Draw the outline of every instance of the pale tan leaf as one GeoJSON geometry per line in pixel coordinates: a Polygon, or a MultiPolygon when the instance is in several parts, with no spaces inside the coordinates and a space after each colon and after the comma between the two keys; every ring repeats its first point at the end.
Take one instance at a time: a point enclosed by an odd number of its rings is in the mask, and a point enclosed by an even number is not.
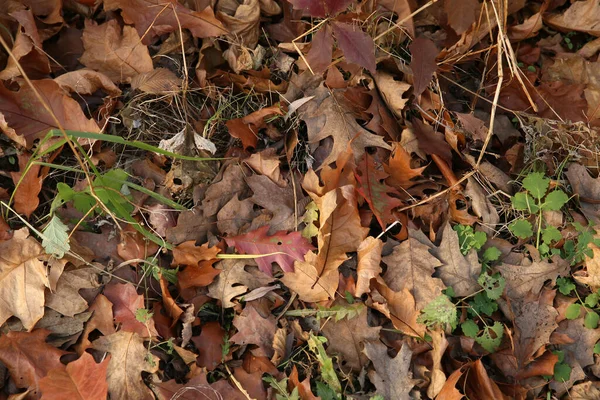
{"type": "Polygon", "coordinates": [[[178,91],[181,87],[182,79],[177,77],[171,70],[164,68],[157,68],[149,72],[145,72],[137,75],[131,80],[131,85],[132,89],[140,90],[145,93],[154,94],[170,93],[178,91]]]}
{"type": "Polygon", "coordinates": [[[293,291],[297,293],[300,299],[307,302],[320,302],[334,297],[339,283],[339,277],[338,268],[344,260],[337,260],[338,264],[329,262],[327,271],[321,274],[318,273],[315,267],[318,258],[314,252],[308,252],[305,256],[305,261],[301,262],[297,260],[294,264],[294,272],[286,272],[280,280],[293,291]]]}
{"type": "Polygon", "coordinates": [[[565,276],[569,273],[570,269],[569,263],[557,257],[552,257],[552,263],[546,260],[532,260],[528,258],[523,258],[519,265],[504,263],[496,268],[506,280],[506,295],[514,300],[523,299],[530,293],[536,295],[540,292],[546,281],[551,281],[553,284],[559,276],[565,276]]]}
{"type": "Polygon", "coordinates": [[[357,277],[355,297],[361,297],[364,293],[368,293],[370,291],[369,287],[371,279],[379,276],[382,270],[380,265],[381,259],[381,253],[383,246],[383,242],[380,240],[370,236],[361,242],[358,248],[358,254],[357,277]]]}
{"type": "Polygon", "coordinates": [[[91,95],[98,90],[101,89],[111,96],[118,96],[121,94],[121,90],[104,74],[90,69],[79,69],[81,70],[71,71],[61,75],[53,80],[64,90],[71,93],[91,95]]]}
{"type": "Polygon", "coordinates": [[[415,300],[410,291],[406,288],[398,292],[392,290],[380,280],[374,284],[374,289],[371,294],[372,303],[372,307],[379,311],[391,320],[395,328],[407,335],[417,337],[423,337],[425,333],[425,326],[417,322],[420,312],[416,306],[415,300]]]}

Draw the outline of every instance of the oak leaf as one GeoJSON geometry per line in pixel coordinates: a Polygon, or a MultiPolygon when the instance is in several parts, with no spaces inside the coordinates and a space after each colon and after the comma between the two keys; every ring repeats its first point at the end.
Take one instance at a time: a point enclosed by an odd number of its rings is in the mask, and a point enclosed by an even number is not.
{"type": "MultiPolygon", "coordinates": [[[[573,276],[577,282],[590,286],[594,291],[600,289],[600,248],[594,244],[590,244],[589,247],[593,255],[590,257],[586,255],[585,260],[585,274],[581,271],[577,271],[573,276]]],[[[596,241],[600,239],[600,235],[596,234],[595,237],[596,241]]]]}
{"type": "MultiPolygon", "coordinates": [[[[207,188],[204,199],[202,201],[202,209],[204,213],[204,218],[212,217],[217,214],[220,209],[235,196],[239,195],[244,192],[246,185],[244,178],[244,170],[238,165],[234,163],[227,166],[220,177],[217,177],[213,183],[207,188]]],[[[190,219],[199,217],[185,216],[190,219]]]]}
{"type": "Polygon", "coordinates": [[[383,229],[389,224],[397,220],[393,213],[393,209],[400,207],[404,204],[400,199],[390,195],[400,195],[396,190],[390,187],[384,182],[389,174],[377,169],[373,157],[366,153],[358,164],[356,172],[356,178],[358,183],[357,190],[366,201],[383,229]]]}
{"type": "Polygon", "coordinates": [[[38,398],[40,390],[39,384],[41,379],[47,375],[49,371],[54,369],[59,370],[66,368],[60,361],[60,357],[68,353],[48,344],[45,341],[50,332],[44,329],[38,329],[31,332],[20,332],[10,331],[6,334],[0,335],[0,360],[8,369],[13,380],[18,388],[27,388],[31,390],[30,395],[31,398],[38,398]]]}
{"type": "Polygon", "coordinates": [[[95,362],[93,356],[88,353],[83,353],[79,359],[61,367],[50,370],[46,376],[40,380],[39,384],[42,394],[42,400],[58,400],[66,398],[76,400],[105,400],[108,393],[108,386],[106,379],[109,358],[105,359],[99,364],[95,362]]]}
{"type": "Polygon", "coordinates": [[[434,254],[444,264],[437,268],[438,275],[445,285],[453,288],[457,296],[462,297],[468,296],[473,294],[481,288],[477,282],[482,268],[475,250],[471,249],[467,255],[463,256],[460,249],[459,241],[457,232],[452,229],[451,225],[447,222],[443,230],[441,243],[438,248],[434,250],[434,254]]]}
{"type": "Polygon", "coordinates": [[[378,71],[374,75],[374,80],[381,95],[392,113],[399,118],[403,118],[402,112],[406,105],[409,99],[404,96],[411,89],[411,85],[405,82],[395,80],[394,75],[383,71],[378,71]]]}
{"type": "Polygon", "coordinates": [[[214,370],[221,362],[223,357],[222,350],[222,346],[225,342],[225,338],[227,333],[218,322],[211,321],[203,325],[201,333],[199,336],[192,337],[192,341],[195,345],[199,353],[196,360],[197,364],[201,367],[205,367],[209,371],[214,370]]]}
{"type": "Polygon", "coordinates": [[[264,118],[276,115],[283,115],[283,112],[277,104],[272,106],[263,108],[253,112],[243,117],[229,120],[226,123],[230,135],[241,140],[244,149],[250,148],[256,148],[258,141],[258,134],[260,129],[267,127],[264,118]]]}
{"type": "Polygon", "coordinates": [[[375,50],[375,46],[372,38],[360,29],[352,25],[339,22],[332,22],[333,31],[340,49],[342,50],[347,61],[358,65],[368,70],[374,74],[376,69],[375,50]]]}
{"type": "Polygon", "coordinates": [[[153,319],[150,318],[146,323],[140,322],[136,317],[140,309],[145,309],[144,295],[138,295],[134,285],[129,282],[124,284],[112,284],[105,286],[104,295],[113,305],[114,318],[116,322],[121,324],[121,331],[134,332],[144,338],[158,336],[155,328],[153,319]]]}
{"type": "Polygon", "coordinates": [[[246,345],[250,344],[257,345],[258,349],[254,350],[253,355],[260,356],[272,357],[274,353],[273,345],[273,341],[276,330],[276,322],[275,317],[270,314],[268,318],[264,318],[251,306],[247,306],[241,314],[234,317],[233,321],[233,325],[237,328],[238,332],[230,338],[231,342],[241,345],[246,345]]]}
{"type": "Polygon", "coordinates": [[[257,267],[247,266],[255,262],[251,260],[237,259],[227,259],[219,262],[216,267],[221,271],[214,281],[208,288],[208,296],[219,300],[223,308],[230,308],[235,306],[232,299],[245,293],[249,290],[251,290],[268,285],[274,279],[258,271],[257,267]],[[247,272],[246,268],[251,270],[247,272]]]}
{"type": "Polygon", "coordinates": [[[407,335],[417,337],[423,337],[425,334],[425,326],[417,321],[418,317],[422,314],[417,306],[414,298],[411,292],[406,288],[396,292],[390,289],[386,284],[379,279],[372,283],[372,287],[371,298],[372,302],[371,307],[379,311],[390,319],[395,328],[407,335]]]}
{"type": "Polygon", "coordinates": [[[400,143],[392,143],[392,153],[388,163],[383,165],[385,172],[389,175],[386,181],[390,186],[405,189],[412,187],[416,182],[411,180],[417,176],[421,176],[426,167],[412,168],[410,154],[404,149],[400,143]]]}
{"type": "Polygon", "coordinates": [[[413,128],[417,137],[419,148],[428,155],[437,155],[443,159],[449,165],[451,165],[452,157],[451,148],[444,138],[444,136],[435,131],[433,127],[417,119],[413,119],[413,128]]]}
{"type": "Polygon", "coordinates": [[[415,230],[409,227],[408,230],[408,239],[393,248],[393,252],[382,259],[388,268],[383,278],[387,285],[393,290],[398,292],[407,289],[414,297],[417,310],[423,309],[425,305],[440,295],[445,286],[441,280],[433,277],[436,269],[443,264],[434,256],[431,253],[434,247],[427,237],[419,230],[415,230]]]}
{"type": "Polygon", "coordinates": [[[84,311],[88,308],[88,303],[79,293],[79,289],[89,289],[99,287],[99,267],[85,267],[81,268],[75,268],[69,269],[63,272],[58,280],[56,290],[46,292],[46,306],[66,316],[72,317],[84,311]]]}
{"type": "Polygon", "coordinates": [[[105,11],[121,9],[123,18],[127,24],[133,24],[142,38],[145,45],[152,43],[156,37],[166,33],[177,31],[182,28],[190,30],[193,36],[200,38],[214,37],[227,33],[221,22],[216,18],[210,5],[199,11],[192,11],[175,0],[104,0],[104,7],[105,11]]]}
{"type": "MultiPolygon", "coordinates": [[[[351,112],[338,105],[345,103],[342,90],[334,90],[333,94],[321,84],[318,88],[305,90],[303,94],[297,93],[299,97],[314,96],[314,98],[299,108],[299,116],[307,125],[309,143],[317,143],[326,138],[331,136],[334,142],[332,150],[320,166],[326,166],[337,160],[341,153],[347,152],[349,145],[356,159],[360,158],[365,151],[365,147],[378,147],[389,149],[382,137],[372,134],[359,125],[351,112]]],[[[289,101],[293,101],[297,98],[288,98],[289,101]]]]}
{"type": "Polygon", "coordinates": [[[193,287],[203,287],[207,286],[213,282],[215,277],[220,273],[220,270],[213,268],[212,265],[218,260],[214,259],[212,260],[202,261],[195,265],[191,265],[186,267],[177,273],[178,279],[178,285],[181,290],[193,287]]]}
{"type": "Polygon", "coordinates": [[[404,343],[396,356],[392,358],[387,355],[387,347],[379,341],[370,341],[365,343],[364,352],[373,363],[375,370],[369,371],[368,376],[377,389],[377,393],[387,399],[410,399],[409,393],[415,385],[417,381],[412,379],[411,364],[412,352],[408,344],[404,343]]]}
{"type": "Polygon", "coordinates": [[[335,297],[339,282],[339,278],[338,267],[342,264],[343,260],[339,259],[329,263],[324,273],[318,273],[315,267],[317,263],[317,256],[314,252],[310,252],[305,255],[305,261],[296,261],[294,265],[294,271],[285,273],[281,280],[288,288],[297,293],[300,299],[307,302],[321,302],[335,297]]]}
{"type": "Polygon", "coordinates": [[[49,79],[31,81],[32,86],[37,90],[52,112],[47,111],[36,95],[34,90],[28,85],[22,86],[19,91],[10,91],[0,82],[0,128],[9,138],[25,148],[31,148],[35,140],[42,138],[52,129],[59,129],[55,117],[64,129],[88,132],[100,132],[99,127],[93,119],[87,119],[78,103],[64,92],[57,83],[49,79]]]}
{"type": "Polygon", "coordinates": [[[345,318],[335,322],[333,319],[327,321],[322,328],[322,332],[328,340],[327,353],[331,355],[337,354],[341,356],[343,365],[348,368],[357,371],[361,370],[367,364],[368,360],[367,356],[363,352],[363,344],[369,341],[378,340],[381,327],[369,327],[367,320],[367,308],[362,308],[358,315],[351,319],[345,318]]]}
{"type": "Polygon", "coordinates": [[[281,254],[277,254],[256,258],[256,261],[261,271],[272,276],[272,270],[271,263],[276,261],[284,271],[293,271],[293,264],[294,260],[303,260],[306,253],[314,248],[307,239],[303,238],[300,232],[295,232],[287,233],[284,231],[280,231],[271,236],[266,236],[270,226],[264,226],[256,230],[243,235],[233,237],[229,237],[225,239],[229,246],[234,246],[241,254],[256,255],[260,255],[280,252],[281,254]]]}
{"type": "MultiPolygon", "coordinates": [[[[250,226],[251,221],[253,220],[255,215],[254,208],[254,203],[249,199],[239,200],[238,196],[236,195],[220,209],[217,215],[217,227],[222,234],[233,236],[243,233],[246,233],[250,226]]],[[[278,206],[282,203],[278,202],[268,201],[270,206],[278,206]]],[[[280,228],[275,230],[282,230],[280,228]]]]}
{"type": "Polygon", "coordinates": [[[153,71],[153,64],[147,47],[140,42],[140,37],[134,28],[127,26],[120,27],[117,20],[111,20],[99,25],[94,21],[86,20],[82,39],[85,50],[80,60],[82,64],[91,69],[101,72],[115,82],[130,82],[132,78],[139,74],[153,71]]]}
{"type": "Polygon", "coordinates": [[[280,167],[280,158],[273,147],[253,154],[243,161],[256,172],[267,177],[276,184],[281,187],[287,186],[287,182],[282,178],[280,167]]]}
{"type": "Polygon", "coordinates": [[[357,277],[355,297],[361,297],[364,293],[368,293],[371,279],[378,277],[382,270],[380,265],[381,261],[381,253],[383,246],[383,242],[379,239],[370,236],[362,241],[357,250],[357,277]]]}
{"type": "Polygon", "coordinates": [[[83,331],[80,337],[80,342],[75,347],[78,354],[83,354],[84,351],[92,345],[88,337],[90,333],[97,329],[101,333],[106,336],[110,335],[116,332],[114,325],[112,309],[113,305],[104,295],[99,294],[89,308],[88,311],[93,313],[91,318],[87,322],[83,331]]]}
{"type": "Polygon", "coordinates": [[[217,254],[221,251],[217,246],[209,247],[208,243],[198,246],[195,245],[195,241],[186,241],[176,246],[173,250],[173,266],[181,265],[190,266],[196,265],[202,261],[216,260],[217,254]]]}
{"type": "Polygon", "coordinates": [[[108,366],[106,379],[108,383],[108,390],[111,398],[120,399],[130,399],[149,400],[154,399],[152,392],[145,384],[141,374],[143,371],[151,373],[158,371],[158,358],[151,354],[145,346],[142,338],[133,332],[120,331],[108,336],[102,336],[93,342],[93,348],[99,351],[110,353],[111,357],[108,366]]]}
{"type": "Polygon", "coordinates": [[[20,319],[25,329],[30,330],[34,327],[35,323],[43,317],[44,311],[44,289],[50,285],[44,260],[47,258],[42,247],[34,238],[29,236],[28,228],[22,228],[16,231],[11,239],[0,243],[0,253],[3,257],[0,261],[0,299],[2,303],[0,310],[0,326],[10,317],[14,316],[20,319]]]}

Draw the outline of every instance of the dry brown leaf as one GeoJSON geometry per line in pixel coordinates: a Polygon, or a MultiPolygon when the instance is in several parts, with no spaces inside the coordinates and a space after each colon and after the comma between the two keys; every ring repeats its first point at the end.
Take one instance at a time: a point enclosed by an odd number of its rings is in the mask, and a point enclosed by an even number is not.
{"type": "Polygon", "coordinates": [[[18,157],[20,171],[10,173],[16,188],[13,197],[14,207],[17,212],[24,214],[29,218],[39,205],[39,194],[42,188],[43,178],[40,174],[41,166],[38,164],[34,164],[27,168],[31,157],[29,154],[21,153],[18,157]],[[24,177],[23,171],[27,171],[24,177]]]}
{"type": "Polygon", "coordinates": [[[64,271],[57,282],[57,286],[55,291],[46,290],[46,306],[66,316],[72,317],[84,311],[88,308],[88,303],[79,293],[79,289],[85,289],[96,288],[100,286],[99,279],[99,267],[86,267],[82,268],[75,268],[64,271]]]}
{"type": "Polygon", "coordinates": [[[294,272],[286,272],[280,280],[289,288],[293,291],[297,293],[300,299],[307,302],[320,302],[334,297],[339,283],[339,277],[338,268],[344,260],[338,260],[334,263],[328,264],[328,270],[321,274],[318,273],[315,267],[317,260],[317,255],[313,252],[308,252],[305,256],[305,261],[296,261],[294,264],[294,272]]]}
{"type": "Polygon", "coordinates": [[[85,50],[79,61],[89,68],[103,73],[116,83],[125,82],[130,82],[132,78],[139,74],[153,71],[153,64],[147,47],[141,43],[140,37],[134,28],[128,26],[120,27],[117,20],[112,20],[100,25],[93,21],[86,20],[85,27],[82,38],[85,50]]]}
{"type": "MultiPolygon", "coordinates": [[[[220,232],[229,236],[234,236],[246,233],[255,215],[253,208],[254,208],[254,203],[249,199],[239,200],[237,194],[227,203],[221,208],[217,214],[217,227],[220,232]]],[[[269,205],[280,204],[280,201],[276,202],[270,201],[269,205]]],[[[273,231],[284,230],[286,228],[277,227],[273,231]]]]}
{"type": "Polygon", "coordinates": [[[273,341],[276,330],[276,322],[275,317],[270,314],[268,318],[264,318],[251,306],[246,306],[241,314],[234,317],[233,321],[233,325],[237,328],[238,332],[230,338],[231,342],[241,345],[246,345],[250,344],[257,345],[258,349],[251,351],[254,355],[259,356],[272,357],[274,354],[273,341]]]}
{"type": "Polygon", "coordinates": [[[175,266],[179,265],[192,266],[196,265],[202,261],[216,260],[217,254],[222,250],[215,246],[211,247],[210,248],[208,243],[198,246],[195,245],[195,241],[187,241],[180,244],[173,249],[173,260],[172,265],[175,266]]]}
{"type": "Polygon", "coordinates": [[[190,30],[194,37],[203,38],[219,36],[227,33],[221,22],[215,18],[212,8],[204,3],[205,9],[198,11],[192,11],[177,2],[160,0],[104,0],[104,11],[121,9],[123,18],[127,24],[134,24],[139,36],[144,36],[143,41],[145,45],[152,43],[156,37],[166,33],[177,31],[182,28],[190,30]]]}
{"type": "Polygon", "coordinates": [[[118,96],[121,94],[121,90],[111,81],[111,79],[102,73],[89,69],[79,69],[81,70],[71,71],[61,75],[53,80],[65,91],[72,93],[91,95],[98,90],[101,89],[111,96],[118,96]]]}
{"type": "Polygon", "coordinates": [[[590,175],[585,167],[574,163],[569,165],[566,175],[574,193],[579,196],[580,205],[581,209],[585,216],[596,224],[600,223],[600,177],[593,179],[590,175]]]}
{"type": "Polygon", "coordinates": [[[439,276],[445,285],[453,288],[457,296],[463,297],[474,294],[480,287],[477,281],[482,269],[476,252],[473,248],[465,257],[461,254],[458,236],[457,232],[452,229],[451,225],[447,222],[443,230],[441,243],[435,251],[436,257],[444,264],[437,268],[439,276]]]}
{"type": "Polygon", "coordinates": [[[150,373],[158,371],[158,358],[151,354],[146,347],[142,338],[132,332],[120,331],[107,336],[102,336],[93,342],[93,348],[99,351],[106,352],[111,354],[107,372],[107,379],[110,397],[117,399],[129,399],[150,400],[154,399],[152,392],[144,383],[141,373],[144,371],[150,373]],[[152,364],[148,361],[151,360],[152,364]]]}
{"type": "Polygon", "coordinates": [[[0,243],[0,253],[3,257],[0,261],[0,298],[2,302],[0,309],[0,325],[4,324],[9,317],[14,316],[20,319],[25,329],[31,330],[34,326],[44,315],[44,289],[50,286],[44,261],[47,257],[44,252],[42,247],[34,238],[29,236],[28,228],[22,228],[15,232],[13,238],[0,243]]]}
{"type": "Polygon", "coordinates": [[[268,285],[274,279],[258,271],[256,267],[248,267],[246,266],[255,264],[252,260],[236,259],[227,259],[219,262],[215,267],[221,271],[208,288],[208,296],[219,300],[223,308],[230,308],[235,306],[232,299],[251,290],[268,285]],[[252,272],[246,271],[246,267],[252,272]]]}
{"type": "Polygon", "coordinates": [[[153,70],[136,75],[131,81],[131,88],[149,94],[156,94],[171,93],[179,91],[182,83],[182,79],[177,77],[171,70],[164,68],[157,68],[153,70]]]}
{"type": "Polygon", "coordinates": [[[374,78],[381,95],[391,111],[394,113],[397,118],[403,118],[402,111],[409,99],[408,92],[412,87],[411,85],[405,82],[395,80],[393,75],[379,70],[374,76],[374,78]]]}
{"type": "Polygon", "coordinates": [[[596,400],[600,399],[600,382],[587,381],[573,386],[569,392],[569,398],[572,400],[596,400]]]}
{"type": "Polygon", "coordinates": [[[281,176],[279,156],[276,153],[276,149],[272,148],[267,149],[253,154],[248,158],[243,161],[255,171],[270,178],[273,182],[282,187],[287,185],[285,181],[281,176]]]}
{"type": "Polygon", "coordinates": [[[587,33],[593,36],[600,37],[600,5],[596,0],[574,1],[568,9],[561,14],[556,14],[550,15],[544,18],[545,23],[558,30],[564,32],[574,31],[587,33]]]}
{"type": "Polygon", "coordinates": [[[237,44],[230,47],[223,53],[223,57],[228,60],[231,68],[238,73],[242,70],[247,69],[251,69],[253,60],[249,60],[245,66],[246,62],[240,62],[240,57],[243,57],[245,48],[253,50],[257,45],[260,32],[259,28],[260,22],[260,11],[259,0],[244,0],[240,5],[234,1],[221,1],[217,3],[217,15],[224,24],[226,29],[229,31],[226,36],[230,41],[237,44]]]}
{"type": "Polygon", "coordinates": [[[365,342],[365,347],[364,352],[373,363],[375,370],[369,371],[368,376],[377,389],[377,393],[387,399],[410,399],[409,393],[416,384],[416,380],[412,380],[411,366],[412,352],[409,346],[405,342],[396,356],[392,358],[388,356],[388,350],[386,346],[378,341],[365,342]]]}
{"type": "Polygon", "coordinates": [[[440,295],[445,286],[441,280],[433,277],[436,268],[443,264],[429,252],[433,249],[433,245],[428,239],[420,230],[415,230],[409,227],[408,232],[409,238],[396,246],[391,254],[382,259],[388,267],[386,272],[383,278],[389,288],[397,292],[407,289],[411,293],[414,298],[416,309],[419,312],[427,304],[440,295]]]}
{"type": "Polygon", "coordinates": [[[205,196],[202,202],[202,208],[204,213],[204,217],[210,217],[217,214],[218,211],[232,198],[243,192],[246,187],[243,170],[239,165],[233,164],[229,164],[223,172],[221,179],[213,183],[207,188],[205,196]]]}
{"type": "Polygon", "coordinates": [[[133,332],[144,338],[149,337],[154,337],[158,336],[155,326],[154,320],[150,318],[144,323],[137,319],[137,314],[138,310],[145,309],[144,295],[138,295],[137,291],[134,285],[128,282],[124,284],[116,283],[107,285],[104,290],[104,294],[109,301],[113,304],[114,321],[121,324],[121,331],[133,332]]]}
{"type": "Polygon", "coordinates": [[[462,369],[457,369],[449,376],[441,391],[437,394],[436,400],[460,400],[464,397],[456,388],[456,384],[461,377],[463,373],[462,369]]]}
{"type": "Polygon", "coordinates": [[[392,321],[395,328],[407,335],[415,337],[423,337],[425,334],[425,326],[416,321],[421,313],[417,307],[412,293],[406,288],[398,292],[391,290],[380,278],[378,281],[373,283],[373,289],[371,295],[372,303],[371,307],[379,311],[392,321]]]}
{"type": "Polygon", "coordinates": [[[441,360],[448,346],[448,342],[443,331],[439,330],[431,331],[429,333],[432,339],[431,343],[433,348],[431,354],[433,361],[433,365],[431,369],[431,380],[428,388],[427,389],[427,395],[433,399],[441,392],[446,382],[446,376],[443,370],[441,360]]]}
{"type": "Polygon", "coordinates": [[[543,21],[542,16],[546,10],[548,2],[543,4],[539,12],[536,13],[524,20],[523,23],[515,25],[509,27],[508,32],[508,36],[510,40],[515,42],[520,41],[536,36],[543,27],[543,21]]]}
{"type": "Polygon", "coordinates": [[[112,309],[113,305],[104,295],[100,294],[96,298],[88,310],[88,311],[93,313],[92,317],[88,320],[82,333],[80,342],[75,347],[78,354],[83,354],[84,351],[92,345],[88,338],[89,334],[96,329],[104,335],[109,336],[115,332],[112,309]]]}
{"type": "Polygon", "coordinates": [[[496,268],[506,280],[506,295],[515,300],[524,299],[530,292],[534,295],[539,294],[546,281],[550,281],[554,284],[556,280],[559,276],[567,276],[570,271],[569,263],[557,257],[552,257],[552,263],[544,260],[524,258],[519,265],[515,265],[504,263],[496,268]]]}
{"type": "Polygon", "coordinates": [[[342,366],[359,372],[368,363],[368,359],[363,350],[363,345],[368,342],[378,340],[381,327],[369,327],[367,320],[367,308],[363,307],[358,315],[350,319],[345,318],[338,321],[332,319],[327,321],[322,328],[322,332],[328,340],[327,353],[331,355],[340,355],[342,359],[342,366]]]}
{"type": "Polygon", "coordinates": [[[48,113],[36,95],[34,90],[28,85],[22,86],[19,91],[8,90],[4,85],[0,83],[0,129],[12,140],[24,147],[31,148],[35,140],[43,138],[51,129],[58,129],[54,116],[64,129],[88,132],[100,132],[99,127],[93,119],[87,119],[78,103],[66,94],[54,80],[45,79],[31,82],[34,87],[45,101],[53,113],[48,113]]]}
{"type": "Polygon", "coordinates": [[[389,160],[388,165],[384,164],[384,171],[390,175],[386,180],[389,185],[395,187],[399,187],[404,189],[408,189],[416,183],[412,181],[412,179],[422,174],[426,167],[414,168],[411,167],[411,158],[409,153],[403,148],[401,144],[396,142],[392,144],[392,154],[389,160]]]}
{"type": "MultiPolygon", "coordinates": [[[[573,276],[577,282],[590,286],[594,291],[600,288],[600,247],[590,243],[589,247],[592,251],[592,257],[586,256],[584,264],[586,268],[585,274],[581,271],[577,271],[573,276]]],[[[600,233],[595,236],[596,240],[600,239],[600,233]]]]}
{"type": "Polygon", "coordinates": [[[357,250],[358,254],[357,255],[358,262],[357,267],[357,277],[355,297],[361,297],[364,293],[368,293],[370,290],[370,280],[379,276],[382,271],[380,264],[381,262],[381,253],[383,246],[383,242],[379,239],[369,236],[362,241],[357,250]]]}
{"type": "Polygon", "coordinates": [[[483,231],[490,235],[494,234],[496,225],[499,223],[500,218],[495,206],[491,202],[487,196],[484,189],[473,177],[469,177],[464,194],[471,199],[471,205],[476,215],[480,217],[483,223],[482,226],[483,231]]]}

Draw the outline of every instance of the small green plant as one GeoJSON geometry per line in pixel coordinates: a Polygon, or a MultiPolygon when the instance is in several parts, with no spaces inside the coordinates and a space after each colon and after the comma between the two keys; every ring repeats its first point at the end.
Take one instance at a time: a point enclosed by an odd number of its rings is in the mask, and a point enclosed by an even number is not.
{"type": "Polygon", "coordinates": [[[600,309],[599,305],[600,295],[600,289],[588,295],[583,300],[577,292],[575,284],[569,278],[560,278],[556,280],[560,292],[564,295],[568,295],[574,293],[577,297],[577,301],[574,303],[569,305],[565,312],[565,317],[571,321],[580,317],[583,310],[585,312],[584,319],[584,326],[590,329],[595,329],[598,327],[600,320],[600,309]]]}
{"type": "Polygon", "coordinates": [[[290,394],[287,389],[288,383],[287,385],[288,378],[284,378],[279,382],[274,376],[268,375],[263,377],[263,381],[267,382],[270,386],[270,387],[276,391],[275,396],[276,400],[300,400],[298,389],[296,386],[290,394]]]}
{"type": "Polygon", "coordinates": [[[554,367],[554,379],[559,382],[567,382],[570,378],[572,368],[564,360],[564,351],[557,350],[552,353],[558,356],[558,361],[554,367]]]}
{"type": "Polygon", "coordinates": [[[457,232],[459,240],[460,250],[463,255],[466,255],[471,249],[480,250],[487,240],[485,232],[478,231],[474,231],[472,227],[467,225],[456,225],[452,228],[457,232]]]}
{"type": "Polygon", "coordinates": [[[525,191],[520,192],[511,197],[511,202],[514,209],[523,212],[525,216],[515,220],[509,225],[509,230],[517,237],[521,239],[528,239],[534,235],[533,225],[529,219],[534,219],[536,226],[536,246],[542,255],[551,255],[560,253],[558,249],[550,248],[553,244],[561,239],[561,235],[557,228],[550,226],[543,227],[543,211],[558,211],[568,202],[569,198],[564,191],[557,189],[549,191],[550,179],[545,177],[543,173],[539,172],[534,172],[527,175],[522,182],[525,191]]]}
{"type": "Polygon", "coordinates": [[[322,381],[317,381],[317,395],[323,399],[342,399],[342,389],[341,384],[335,372],[332,359],[327,354],[324,348],[323,344],[327,342],[327,338],[320,336],[316,336],[311,333],[308,340],[309,350],[315,355],[320,366],[322,381]]]}
{"type": "Polygon", "coordinates": [[[457,310],[456,306],[447,295],[442,294],[437,297],[426,305],[423,310],[417,321],[425,325],[431,329],[435,329],[439,327],[443,329],[450,327],[452,330],[456,328],[458,323],[457,310]]]}

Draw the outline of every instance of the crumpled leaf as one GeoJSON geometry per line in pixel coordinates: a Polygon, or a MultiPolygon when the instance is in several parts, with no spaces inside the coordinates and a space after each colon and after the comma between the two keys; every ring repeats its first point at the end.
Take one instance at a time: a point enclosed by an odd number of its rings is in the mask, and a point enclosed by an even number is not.
{"type": "Polygon", "coordinates": [[[409,399],[409,393],[416,384],[416,380],[412,379],[411,364],[412,352],[407,344],[403,344],[399,352],[394,358],[390,358],[387,353],[387,347],[379,341],[369,341],[365,343],[364,352],[373,363],[375,370],[369,371],[368,376],[377,389],[377,393],[387,399],[409,399]]]}
{"type": "Polygon", "coordinates": [[[392,144],[392,154],[387,164],[383,165],[385,172],[390,176],[386,179],[386,183],[393,187],[399,187],[405,189],[410,188],[417,183],[411,180],[417,176],[421,176],[426,167],[412,168],[410,154],[403,148],[401,144],[396,142],[392,144]]]}
{"type": "Polygon", "coordinates": [[[154,399],[152,392],[145,384],[141,376],[142,370],[151,373],[158,371],[158,358],[151,354],[143,343],[143,339],[134,332],[127,332],[123,330],[108,336],[102,336],[93,342],[93,348],[99,351],[110,353],[111,357],[108,366],[106,379],[108,383],[108,390],[111,398],[120,399],[131,399],[150,400],[154,399]]]}
{"type": "Polygon", "coordinates": [[[229,246],[234,246],[241,254],[256,255],[260,255],[280,252],[281,254],[276,254],[263,257],[257,257],[256,261],[261,271],[269,275],[272,275],[271,263],[276,261],[283,270],[289,272],[293,271],[293,264],[294,260],[303,260],[306,253],[314,248],[309,241],[302,237],[300,232],[295,232],[287,233],[284,231],[280,231],[271,236],[267,236],[268,226],[264,226],[256,230],[243,235],[233,237],[229,237],[225,239],[229,246]]]}
{"type": "Polygon", "coordinates": [[[544,18],[545,23],[558,30],[564,32],[574,31],[587,33],[596,37],[600,37],[600,5],[597,1],[591,0],[573,2],[563,13],[550,15],[544,18]]]}
{"type": "Polygon", "coordinates": [[[108,393],[108,386],[106,379],[109,357],[105,359],[99,364],[95,362],[93,356],[88,353],[83,353],[78,360],[68,363],[66,367],[63,366],[50,370],[46,376],[40,380],[39,384],[42,394],[42,399],[62,399],[67,398],[75,400],[105,400],[108,393]]]}

